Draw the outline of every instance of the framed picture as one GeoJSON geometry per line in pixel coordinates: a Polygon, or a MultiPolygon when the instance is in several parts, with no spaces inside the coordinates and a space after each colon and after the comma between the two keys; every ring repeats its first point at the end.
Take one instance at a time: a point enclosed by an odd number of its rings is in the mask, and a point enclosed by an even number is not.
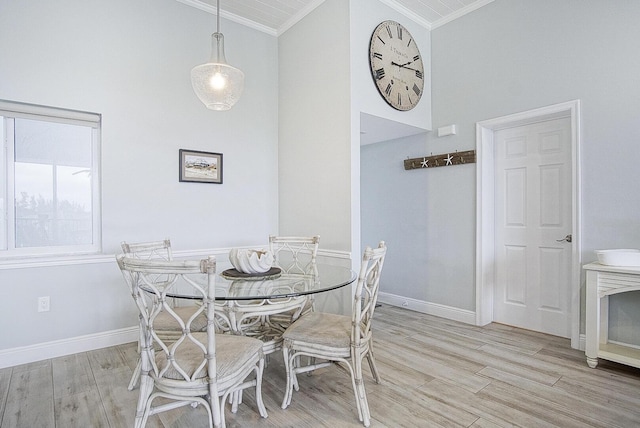
{"type": "Polygon", "coordinates": [[[179,182],[194,182],[222,184],[223,180],[223,155],[220,153],[216,153],[179,149],[179,182]]]}

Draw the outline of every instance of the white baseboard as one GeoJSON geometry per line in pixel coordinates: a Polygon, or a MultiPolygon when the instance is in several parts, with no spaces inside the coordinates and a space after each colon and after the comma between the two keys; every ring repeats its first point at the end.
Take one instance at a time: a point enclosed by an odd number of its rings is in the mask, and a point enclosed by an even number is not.
{"type": "MultiPolygon", "coordinates": [[[[22,347],[0,350],[0,369],[38,361],[102,348],[136,341],[138,337],[138,327],[130,327],[122,329],[48,342],[22,347]]],[[[427,314],[470,324],[475,324],[475,312],[399,296],[387,293],[380,292],[378,298],[379,302],[416,311],[427,314]]],[[[580,334],[579,349],[585,350],[585,334],[580,334]]]]}
{"type": "Polygon", "coordinates": [[[475,312],[438,304],[395,295],[387,293],[379,292],[378,299],[379,302],[416,311],[419,312],[469,324],[475,325],[476,321],[476,317],[475,312]]]}
{"type": "Polygon", "coordinates": [[[102,348],[136,341],[138,338],[138,326],[77,337],[42,343],[22,347],[0,350],[0,368],[9,367],[38,361],[102,348]]]}
{"type": "MultiPolygon", "coordinates": [[[[443,318],[457,321],[473,325],[476,325],[476,321],[475,312],[433,303],[423,301],[387,293],[379,292],[378,301],[393,306],[400,307],[443,318]]],[[[579,340],[578,349],[584,351],[586,348],[586,337],[584,333],[580,333],[579,340]]]]}

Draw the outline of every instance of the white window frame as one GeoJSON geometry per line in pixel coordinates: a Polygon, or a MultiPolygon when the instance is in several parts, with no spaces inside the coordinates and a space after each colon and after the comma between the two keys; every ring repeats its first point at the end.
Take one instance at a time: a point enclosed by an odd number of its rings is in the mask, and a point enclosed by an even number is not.
{"type": "Polygon", "coordinates": [[[5,186],[0,191],[1,210],[0,217],[0,260],[5,259],[24,258],[40,256],[66,256],[84,254],[93,254],[101,252],[101,171],[100,165],[101,157],[101,114],[28,104],[10,101],[0,100],[0,116],[4,118],[5,124],[2,139],[2,154],[0,158],[0,174],[4,175],[3,179],[5,186]],[[9,139],[8,136],[13,135],[14,119],[23,118],[42,121],[85,126],[92,129],[91,155],[92,235],[92,244],[19,248],[15,247],[15,198],[14,151],[13,138],[9,139]],[[2,202],[3,194],[6,199],[2,202]]]}

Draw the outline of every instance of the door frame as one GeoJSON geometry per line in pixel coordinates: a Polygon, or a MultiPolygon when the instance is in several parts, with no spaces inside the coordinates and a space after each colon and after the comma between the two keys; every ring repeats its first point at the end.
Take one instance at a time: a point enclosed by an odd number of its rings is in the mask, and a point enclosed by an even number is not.
{"type": "Polygon", "coordinates": [[[581,243],[580,172],[580,99],[483,121],[476,122],[476,150],[477,154],[476,185],[477,196],[476,214],[476,325],[485,325],[493,321],[493,303],[495,284],[495,158],[494,133],[499,130],[522,126],[547,120],[566,117],[570,119],[571,135],[572,185],[572,231],[571,300],[570,304],[571,318],[571,347],[576,349],[580,347],[579,333],[580,327],[580,289],[581,243]]]}

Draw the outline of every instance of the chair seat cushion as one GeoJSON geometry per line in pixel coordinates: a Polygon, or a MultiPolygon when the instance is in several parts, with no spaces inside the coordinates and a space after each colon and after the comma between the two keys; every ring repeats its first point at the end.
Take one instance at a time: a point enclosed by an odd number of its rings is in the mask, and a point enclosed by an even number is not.
{"type": "Polygon", "coordinates": [[[297,341],[306,343],[310,343],[335,348],[349,348],[351,341],[351,329],[352,319],[348,316],[318,312],[311,312],[302,316],[289,327],[282,336],[286,340],[297,341]]]}
{"type": "MultiPolygon", "coordinates": [[[[216,373],[219,383],[224,382],[225,378],[236,374],[248,361],[255,357],[256,363],[262,351],[262,342],[254,338],[224,334],[216,334],[216,373]]],[[[206,359],[204,349],[185,337],[185,341],[179,344],[175,356],[175,365],[171,365],[163,377],[171,379],[184,380],[184,377],[175,366],[179,366],[190,378],[197,379],[205,378],[207,374],[206,364],[194,377],[195,372],[206,359]]],[[[156,363],[161,370],[168,364],[167,355],[161,351],[156,351],[156,363]]],[[[193,333],[194,338],[204,345],[208,339],[206,333],[193,333]]]]}

